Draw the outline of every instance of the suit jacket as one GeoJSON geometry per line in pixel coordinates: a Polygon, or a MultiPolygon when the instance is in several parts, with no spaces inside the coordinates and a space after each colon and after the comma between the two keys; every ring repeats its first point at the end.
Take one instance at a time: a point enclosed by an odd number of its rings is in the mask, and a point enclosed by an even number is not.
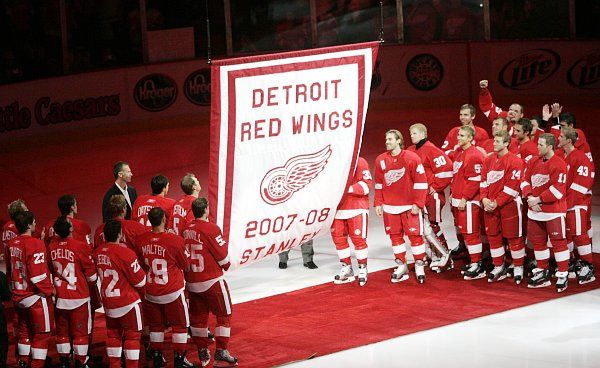
{"type": "MultiPolygon", "coordinates": [[[[112,218],[111,214],[109,213],[108,206],[111,196],[116,195],[122,195],[123,193],[116,183],[109,188],[104,197],[102,206],[102,210],[103,222],[106,222],[112,218]]],[[[127,210],[126,214],[125,219],[131,219],[131,213],[132,209],[131,205],[135,202],[137,198],[137,193],[134,187],[127,185],[127,191],[131,200],[131,204],[127,203],[127,210]]]]}

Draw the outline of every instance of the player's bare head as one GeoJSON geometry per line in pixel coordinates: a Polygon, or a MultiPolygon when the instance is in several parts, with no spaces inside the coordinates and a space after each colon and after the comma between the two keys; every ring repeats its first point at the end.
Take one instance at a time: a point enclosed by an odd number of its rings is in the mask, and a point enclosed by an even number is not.
{"type": "Polygon", "coordinates": [[[152,194],[154,195],[158,195],[162,193],[168,186],[169,182],[167,177],[161,174],[154,176],[151,180],[151,184],[152,194]]]}
{"type": "Polygon", "coordinates": [[[512,104],[511,104],[507,113],[508,119],[511,121],[515,122],[522,118],[524,113],[524,106],[518,103],[514,103],[512,104]]]}
{"type": "Polygon", "coordinates": [[[17,214],[28,210],[28,209],[25,203],[22,199],[18,199],[8,204],[8,213],[11,220],[14,221],[17,214]]]}
{"type": "Polygon", "coordinates": [[[508,120],[502,117],[498,117],[492,121],[492,130],[494,133],[497,132],[504,130],[508,130],[508,120]]]}
{"type": "Polygon", "coordinates": [[[111,197],[109,201],[108,208],[109,212],[113,218],[119,217],[120,216],[125,215],[127,207],[127,203],[125,197],[122,195],[118,194],[111,196],[111,197]]]}
{"type": "Polygon", "coordinates": [[[525,118],[520,118],[515,124],[513,129],[518,130],[514,133],[519,134],[519,132],[523,135],[527,136],[531,135],[531,134],[533,130],[533,125],[529,119],[525,118]]]}
{"type": "Polygon", "coordinates": [[[547,133],[543,133],[545,134],[540,135],[538,141],[538,153],[540,157],[550,158],[549,157],[556,147],[556,140],[553,134],[547,133]]]}
{"type": "Polygon", "coordinates": [[[103,232],[106,242],[113,243],[118,242],[121,237],[122,233],[122,225],[120,221],[114,220],[110,220],[105,223],[104,227],[103,232]]]}
{"type": "Polygon", "coordinates": [[[561,128],[560,135],[561,144],[559,145],[562,146],[570,141],[570,143],[574,146],[578,139],[578,134],[576,129],[572,127],[568,126],[561,128]]]}
{"type": "Polygon", "coordinates": [[[471,124],[474,118],[475,118],[476,110],[474,106],[470,104],[463,104],[460,109],[460,113],[459,117],[462,125],[466,125],[471,124]]]}
{"type": "Polygon", "coordinates": [[[209,207],[208,206],[208,201],[205,197],[202,197],[198,198],[192,202],[192,211],[193,213],[195,218],[201,218],[208,214],[209,207]]]}
{"type": "Polygon", "coordinates": [[[71,234],[72,230],[72,224],[68,217],[65,215],[60,215],[55,221],[53,225],[54,232],[62,239],[66,238],[71,234]]]}
{"type": "Polygon", "coordinates": [[[542,116],[536,115],[532,117],[531,116],[530,120],[533,128],[532,131],[540,128],[541,125],[543,121],[541,117],[542,116]]]}
{"type": "Polygon", "coordinates": [[[113,169],[113,173],[115,180],[121,178],[126,182],[130,182],[132,174],[130,167],[128,163],[123,161],[119,161],[114,165],[113,169]]]}
{"type": "Polygon", "coordinates": [[[197,187],[196,190],[199,192],[201,188],[198,180],[195,175],[191,173],[187,173],[182,179],[180,185],[183,192],[187,195],[191,195],[194,193],[195,187],[197,187]]]}
{"type": "Polygon", "coordinates": [[[427,138],[427,129],[425,125],[421,123],[417,123],[410,126],[409,130],[412,143],[415,144],[424,139],[427,138]]]}
{"type": "Polygon", "coordinates": [[[473,127],[467,125],[465,126],[460,127],[460,131],[462,131],[466,133],[470,138],[471,141],[473,139],[475,135],[475,131],[473,128],[473,127]]]}
{"type": "Polygon", "coordinates": [[[494,138],[498,137],[502,139],[502,143],[509,144],[510,142],[511,137],[507,130],[502,130],[494,133],[494,138]]]}
{"type": "Polygon", "coordinates": [[[385,135],[386,139],[386,148],[389,150],[393,150],[397,148],[403,148],[403,137],[399,130],[393,129],[392,130],[388,130],[385,135]]]}
{"type": "Polygon", "coordinates": [[[70,194],[66,194],[59,197],[58,202],[58,207],[60,211],[61,215],[68,215],[75,210],[76,202],[75,196],[70,194]]]}
{"type": "Polygon", "coordinates": [[[560,115],[559,119],[560,125],[564,127],[565,126],[575,127],[576,125],[576,119],[574,114],[569,112],[560,115]]]}
{"type": "Polygon", "coordinates": [[[164,223],[165,217],[165,213],[163,209],[159,207],[154,207],[149,211],[148,215],[148,219],[152,227],[157,227],[164,223]]]}
{"type": "Polygon", "coordinates": [[[22,234],[31,229],[33,232],[35,228],[35,221],[34,214],[29,211],[24,211],[16,214],[14,221],[16,227],[19,233],[22,234]]]}

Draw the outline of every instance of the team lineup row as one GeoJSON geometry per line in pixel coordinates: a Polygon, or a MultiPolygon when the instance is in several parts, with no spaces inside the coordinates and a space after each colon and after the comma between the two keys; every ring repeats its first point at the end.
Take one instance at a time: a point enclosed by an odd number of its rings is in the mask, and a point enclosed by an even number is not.
{"type": "Polygon", "coordinates": [[[175,367],[195,367],[186,356],[189,336],[198,348],[199,363],[205,367],[211,360],[209,345],[214,341],[216,346],[213,367],[235,367],[238,360],[227,351],[232,309],[228,286],[222,272],[230,267],[228,247],[218,227],[208,221],[209,208],[206,198],[196,198],[200,188],[196,178],[189,173],[182,182],[191,181],[194,190],[184,197],[185,207],[171,206],[170,211],[178,211],[180,236],[167,229],[172,225],[173,213],[156,206],[146,209],[141,222],[125,219],[128,205],[125,195],[111,195],[107,208],[112,218],[96,229],[92,248],[90,226],[73,217],[78,209],[73,195],[64,195],[58,200],[62,215],[38,232],[34,217],[21,199],[9,204],[10,222],[4,225],[3,237],[6,241],[5,258],[17,319],[17,352],[20,366],[43,367],[47,354],[50,335],[56,333],[56,348],[60,358],[60,367],[69,367],[71,354],[77,367],[89,366],[88,348],[92,335],[93,311],[104,307],[107,328],[106,351],[110,367],[120,367],[123,357],[128,368],[138,366],[143,327],[149,329],[146,357],[151,359],[154,367],[166,367],[166,361],[162,351],[166,328],[171,327],[175,367]],[[213,336],[208,327],[209,312],[215,315],[216,323],[213,336]]]}
{"type": "MultiPolygon", "coordinates": [[[[460,110],[461,126],[451,129],[441,149],[427,140],[427,127],[416,123],[409,128],[412,146],[403,150],[403,135],[395,129],[385,133],[387,152],[377,157],[372,177],[367,161],[359,157],[353,181],[340,202],[332,226],[332,238],[343,266],[334,278],[334,284],[356,281],[350,260],[349,238],[353,243],[358,264],[358,281],[361,286],[367,283],[369,191],[374,188],[374,203],[377,215],[382,216],[397,264],[390,281],[397,283],[409,279],[406,255],[407,247],[413,252],[417,281],[424,283],[426,265],[438,273],[453,267],[452,255],[466,248],[471,260],[462,271],[466,280],[486,277],[493,283],[511,275],[518,284],[524,279],[526,252],[534,265],[528,283],[532,287],[550,286],[550,243],[557,269],[557,291],[563,291],[568,285],[570,259],[574,276],[582,283],[594,281],[594,270],[591,261],[590,216],[594,166],[583,132],[576,128],[573,114],[561,114],[559,104],[543,107],[543,118],[524,119],[522,106],[514,103],[506,113],[493,104],[485,81],[481,82],[480,107],[492,122],[493,139],[485,130],[473,125],[475,107],[464,104],[460,110]],[[459,242],[450,246],[440,228],[446,188],[450,188],[450,200],[459,242]],[[489,249],[494,267],[488,275],[485,271],[482,256],[489,249]],[[541,122],[557,118],[557,124],[544,134],[541,122]],[[525,238],[534,249],[527,248],[525,238]]],[[[93,235],[89,226],[75,217],[78,205],[72,195],[61,196],[58,203],[62,216],[36,232],[35,218],[20,199],[9,205],[10,222],[4,225],[2,237],[19,327],[18,354],[23,366],[41,367],[48,351],[48,338],[55,329],[61,366],[69,366],[72,349],[76,366],[86,366],[91,323],[82,325],[80,321],[92,321],[93,311],[103,305],[107,322],[107,355],[111,367],[119,366],[123,354],[128,368],[138,366],[142,325],[149,326],[150,353],[155,367],[165,366],[162,350],[165,327],[171,326],[176,367],[192,366],[185,352],[189,334],[198,347],[201,365],[210,363],[208,319],[209,311],[216,315],[214,366],[232,366],[238,363],[226,350],[230,331],[231,301],[223,273],[229,266],[228,247],[217,226],[208,222],[208,202],[199,197],[200,183],[192,173],[180,180],[185,196],[178,201],[167,198],[169,180],[161,174],[151,179],[152,194],[139,196],[129,184],[132,174],[128,163],[120,162],[114,166],[115,184],[107,193],[103,205],[104,222],[93,235]]]]}
{"type": "Polygon", "coordinates": [[[542,107],[543,118],[523,119],[523,105],[513,103],[507,113],[493,103],[487,81],[481,81],[480,106],[492,123],[493,138],[483,129],[474,125],[475,107],[467,104],[460,108],[461,126],[450,130],[441,150],[427,139],[427,127],[422,124],[414,124],[409,128],[412,146],[405,150],[402,134],[397,129],[386,132],[386,152],[375,159],[373,180],[365,159],[359,160],[354,182],[341,202],[332,230],[332,236],[342,265],[340,271],[334,278],[334,283],[352,282],[356,279],[351,264],[348,237],[353,241],[358,265],[358,285],[365,285],[367,278],[367,251],[366,234],[369,204],[368,193],[374,180],[374,203],[377,215],[382,216],[386,233],[390,237],[397,266],[390,279],[394,283],[407,280],[409,276],[406,259],[406,236],[415,261],[415,275],[420,284],[425,281],[425,264],[438,273],[453,266],[451,257],[466,247],[470,261],[461,271],[466,281],[487,277],[489,282],[501,281],[510,275],[518,285],[525,277],[525,259],[528,252],[530,271],[528,286],[533,288],[549,286],[551,281],[551,250],[556,269],[556,288],[559,293],[567,288],[569,277],[576,278],[582,284],[595,281],[591,242],[591,193],[595,171],[591,153],[582,131],[574,128],[576,118],[570,113],[561,114],[562,107],[557,103],[542,107]],[[458,242],[449,246],[440,228],[441,213],[446,201],[445,190],[448,186],[458,242]],[[486,274],[482,256],[488,248],[494,268],[486,274]],[[541,122],[556,119],[548,134],[543,131],[541,122]]]}

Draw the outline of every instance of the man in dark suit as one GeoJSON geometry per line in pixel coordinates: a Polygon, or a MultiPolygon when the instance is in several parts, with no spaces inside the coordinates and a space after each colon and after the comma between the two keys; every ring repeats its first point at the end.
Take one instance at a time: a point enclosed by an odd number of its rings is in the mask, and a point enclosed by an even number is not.
{"type": "Polygon", "coordinates": [[[116,195],[122,195],[125,197],[127,204],[127,209],[125,219],[131,219],[131,212],[133,204],[137,198],[137,193],[134,187],[128,185],[130,182],[133,174],[128,163],[127,162],[119,161],[114,166],[113,171],[115,182],[108,190],[105,195],[103,200],[102,209],[103,222],[110,220],[113,216],[109,213],[108,206],[111,196],[116,195]]]}

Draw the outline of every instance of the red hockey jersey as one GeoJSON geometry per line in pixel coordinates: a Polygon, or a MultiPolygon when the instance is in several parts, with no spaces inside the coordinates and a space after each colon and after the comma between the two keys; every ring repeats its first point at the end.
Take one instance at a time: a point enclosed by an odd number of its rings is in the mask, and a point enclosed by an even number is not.
{"type": "Polygon", "coordinates": [[[142,195],[135,200],[132,211],[132,220],[139,222],[149,228],[152,228],[147,216],[150,210],[155,207],[159,207],[164,210],[167,222],[165,223],[170,224],[170,218],[175,202],[173,199],[158,195],[142,195]]]}
{"type": "Polygon", "coordinates": [[[137,237],[136,242],[136,252],[141,260],[142,258],[145,264],[144,268],[147,274],[145,291],[146,291],[145,299],[151,302],[161,304],[168,304],[179,298],[184,289],[185,284],[183,271],[188,268],[190,260],[190,255],[185,246],[183,239],[177,235],[165,232],[160,233],[148,232],[137,237]]]}
{"type": "MultiPolygon", "coordinates": [[[[460,148],[458,144],[458,135],[460,127],[456,127],[451,129],[446,138],[441,148],[452,160],[455,160],[455,154],[460,148]]],[[[478,145],[482,144],[485,140],[489,139],[489,135],[486,130],[478,126],[474,126],[475,132],[475,137],[471,143],[474,145],[478,145]]]]}
{"type": "Polygon", "coordinates": [[[472,146],[464,150],[461,147],[457,152],[453,165],[453,171],[454,177],[451,186],[451,205],[457,207],[461,200],[463,198],[480,206],[479,197],[479,193],[481,178],[481,172],[484,159],[483,155],[476,146],[472,146]]]}
{"type": "MultiPolygon", "coordinates": [[[[15,225],[13,221],[7,221],[2,227],[1,241],[2,249],[2,256],[8,265],[8,242],[12,239],[18,237],[18,232],[15,225]]],[[[7,272],[9,271],[7,268],[7,272]]]]}
{"type": "Polygon", "coordinates": [[[48,247],[52,265],[53,282],[56,290],[56,294],[57,298],[56,303],[56,308],[70,310],[78,307],[90,300],[90,293],[88,282],[95,282],[97,278],[95,266],[92,259],[92,254],[91,247],[84,242],[73,238],[68,238],[64,239],[56,239],[51,241],[48,247]]]}
{"type": "Polygon", "coordinates": [[[363,157],[358,157],[357,164],[352,183],[349,187],[347,191],[343,196],[338,206],[335,218],[338,219],[347,219],[369,212],[369,193],[372,186],[372,178],[367,161],[363,157]]]}
{"type": "Polygon", "coordinates": [[[28,235],[19,235],[8,242],[8,253],[10,269],[10,278],[12,294],[12,299],[16,306],[23,308],[30,307],[42,297],[48,297],[52,295],[54,291],[47,263],[46,247],[42,241],[28,235]]]}
{"type": "Polygon", "coordinates": [[[565,215],[567,209],[566,196],[567,165],[558,155],[554,155],[548,161],[541,158],[534,161],[531,166],[525,172],[525,177],[521,185],[522,193],[525,198],[531,196],[541,198],[541,212],[537,212],[530,209],[528,212],[528,217],[533,220],[542,221],[547,221],[565,215]]]}
{"type": "Polygon", "coordinates": [[[413,204],[417,205],[420,209],[424,207],[428,188],[426,173],[420,158],[415,152],[405,150],[401,150],[397,156],[393,156],[390,152],[383,153],[376,158],[375,165],[375,195],[374,206],[381,206],[384,212],[392,214],[399,214],[411,209],[413,204]]]}
{"type": "Polygon", "coordinates": [[[532,158],[534,158],[538,157],[539,153],[537,145],[537,143],[532,140],[529,140],[522,144],[518,143],[518,156],[523,160],[525,164],[528,164],[532,158]]]}
{"type": "Polygon", "coordinates": [[[520,182],[523,174],[524,164],[522,160],[513,153],[509,152],[499,158],[497,153],[487,156],[484,162],[481,174],[482,180],[480,186],[480,199],[486,198],[496,202],[500,209],[509,202],[514,201],[521,203],[520,190],[520,182]]]}
{"type": "Polygon", "coordinates": [[[168,228],[173,229],[175,234],[180,235],[182,231],[185,227],[188,222],[194,220],[194,215],[192,211],[192,202],[198,198],[192,195],[185,195],[174,204],[172,212],[170,219],[171,223],[168,228]]]}
{"type": "Polygon", "coordinates": [[[98,275],[100,279],[100,292],[105,312],[108,317],[115,318],[121,317],[130,311],[136,304],[141,302],[138,289],[144,286],[146,281],[146,275],[139,263],[136,255],[134,251],[121,244],[108,243],[98,247],[94,253],[94,258],[98,275]]]}
{"type": "MultiPolygon", "coordinates": [[[[68,217],[73,227],[72,237],[77,240],[82,241],[91,246],[92,239],[91,238],[91,227],[85,222],[79,219],[68,217]]],[[[41,240],[48,246],[52,240],[59,240],[59,237],[55,233],[53,227],[55,220],[51,220],[43,229],[41,235],[41,240]]]]}
{"type": "Polygon", "coordinates": [[[429,141],[427,141],[421,144],[411,146],[407,149],[416,153],[421,159],[427,178],[428,187],[432,188],[437,192],[442,192],[450,185],[453,175],[452,168],[453,162],[442,150],[429,141]]]}
{"type": "Polygon", "coordinates": [[[207,290],[222,277],[223,271],[228,269],[230,265],[227,242],[223,239],[221,231],[217,225],[201,219],[196,219],[188,223],[183,232],[183,237],[191,258],[189,271],[184,274],[187,282],[186,287],[188,291],[199,293],[207,290]]]}
{"type": "Polygon", "coordinates": [[[595,169],[595,165],[591,162],[586,154],[579,150],[575,149],[564,158],[567,165],[567,176],[566,189],[567,207],[570,211],[576,208],[587,208],[588,197],[591,192],[592,187],[594,183],[595,169]]]}
{"type": "MultiPolygon", "coordinates": [[[[121,222],[124,239],[121,240],[131,249],[135,249],[135,240],[137,236],[142,234],[148,231],[147,227],[135,221],[131,220],[119,219],[115,219],[121,222]]],[[[101,224],[96,230],[94,237],[94,247],[97,248],[102,245],[106,243],[103,232],[104,228],[104,224],[101,224]]]]}

